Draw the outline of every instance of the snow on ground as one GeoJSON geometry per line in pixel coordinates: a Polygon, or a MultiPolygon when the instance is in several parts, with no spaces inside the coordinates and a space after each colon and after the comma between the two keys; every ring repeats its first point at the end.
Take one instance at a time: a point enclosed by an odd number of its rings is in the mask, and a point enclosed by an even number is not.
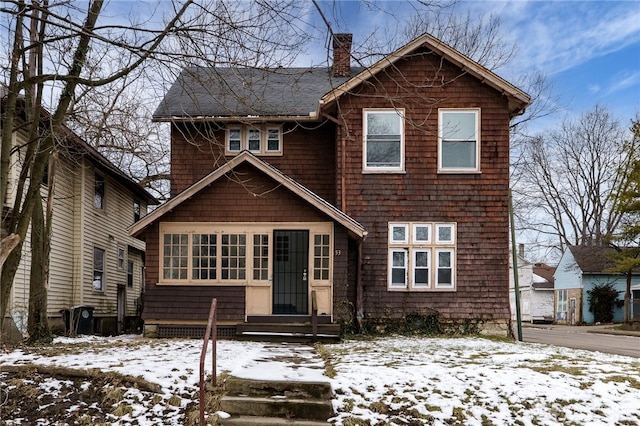
{"type": "MultiPolygon", "coordinates": [[[[399,337],[368,340],[351,340],[324,346],[336,375],[324,378],[332,383],[335,394],[336,423],[345,425],[376,424],[544,425],[567,424],[618,425],[640,425],[640,359],[534,344],[500,342],[479,338],[414,338],[399,337]]],[[[50,347],[21,349],[0,354],[0,373],[3,365],[38,364],[87,369],[94,368],[143,378],[161,386],[164,400],[177,395],[183,407],[197,397],[201,344],[200,340],[148,339],[136,336],[104,337],[88,336],[77,338],[57,338],[50,347]]],[[[219,340],[217,348],[217,371],[256,379],[317,380],[323,377],[319,355],[305,346],[219,340]],[[296,353],[295,365],[288,355],[296,353]]],[[[131,389],[128,402],[135,408],[112,425],[156,425],[160,415],[164,425],[182,425],[179,412],[161,404],[156,407],[136,405],[136,389],[131,389]]],[[[46,383],[51,393],[64,382],[53,379],[46,383]]],[[[18,419],[0,419],[8,424],[20,424],[18,419]]],[[[211,372],[210,349],[206,364],[207,373],[211,372]]],[[[12,394],[0,381],[0,390],[12,394]]],[[[45,418],[39,425],[47,425],[45,418]]]]}

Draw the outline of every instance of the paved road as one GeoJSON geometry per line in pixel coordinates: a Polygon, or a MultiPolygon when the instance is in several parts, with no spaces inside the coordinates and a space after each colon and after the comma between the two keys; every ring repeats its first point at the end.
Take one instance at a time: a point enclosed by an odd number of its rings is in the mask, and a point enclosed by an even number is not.
{"type": "Polygon", "coordinates": [[[636,357],[640,358],[640,336],[634,336],[607,334],[601,334],[594,330],[589,331],[589,329],[584,327],[553,327],[540,328],[538,327],[523,327],[522,331],[523,337],[523,342],[542,343],[578,349],[582,349],[614,354],[636,357]]]}

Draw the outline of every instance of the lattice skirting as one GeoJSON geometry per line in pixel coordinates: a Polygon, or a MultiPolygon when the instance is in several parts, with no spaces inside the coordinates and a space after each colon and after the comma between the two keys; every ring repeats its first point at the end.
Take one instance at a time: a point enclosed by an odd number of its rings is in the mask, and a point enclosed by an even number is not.
{"type": "MultiPolygon", "coordinates": [[[[200,339],[203,338],[206,328],[204,325],[158,325],[157,330],[157,337],[164,338],[196,338],[200,339]]],[[[224,325],[222,326],[218,326],[217,331],[217,338],[222,339],[231,339],[236,337],[236,325],[224,325]]]]}

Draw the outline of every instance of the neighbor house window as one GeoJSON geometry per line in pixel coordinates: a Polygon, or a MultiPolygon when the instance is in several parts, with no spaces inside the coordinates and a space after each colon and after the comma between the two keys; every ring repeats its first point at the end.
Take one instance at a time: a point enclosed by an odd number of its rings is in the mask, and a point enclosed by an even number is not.
{"type": "Polygon", "coordinates": [[[567,313],[568,289],[563,290],[559,290],[557,294],[558,294],[557,306],[556,319],[559,320],[567,320],[567,313]]]}
{"type": "Polygon", "coordinates": [[[140,220],[141,216],[141,205],[139,200],[134,200],[133,205],[134,222],[136,222],[140,220]]]}
{"type": "Polygon", "coordinates": [[[100,248],[94,247],[93,266],[93,290],[102,292],[104,289],[104,279],[105,251],[100,248]]]}
{"type": "Polygon", "coordinates": [[[226,129],[226,155],[235,155],[241,151],[246,150],[258,155],[282,155],[282,127],[276,126],[242,125],[230,126],[226,129]]]}
{"type": "Polygon", "coordinates": [[[439,146],[438,167],[440,172],[475,172],[480,170],[479,162],[480,158],[480,109],[439,109],[439,146]]]}
{"type": "Polygon", "coordinates": [[[383,172],[387,171],[394,172],[404,170],[404,128],[403,111],[394,109],[388,110],[364,110],[364,130],[363,167],[364,171],[383,172]]]}
{"type": "Polygon", "coordinates": [[[118,269],[120,270],[124,270],[125,260],[125,249],[122,247],[118,247],[117,251],[117,255],[118,269]]]}
{"type": "Polygon", "coordinates": [[[388,289],[393,290],[455,290],[455,223],[420,223],[406,222],[406,223],[389,223],[389,246],[388,289]],[[435,232],[435,237],[431,235],[435,232]]]}
{"type": "Polygon", "coordinates": [[[133,279],[134,263],[132,260],[128,260],[127,263],[127,287],[131,288],[132,286],[133,288],[133,279]]]}
{"type": "Polygon", "coordinates": [[[104,176],[95,173],[94,182],[94,206],[95,208],[104,210],[105,206],[105,181],[104,176]]]}

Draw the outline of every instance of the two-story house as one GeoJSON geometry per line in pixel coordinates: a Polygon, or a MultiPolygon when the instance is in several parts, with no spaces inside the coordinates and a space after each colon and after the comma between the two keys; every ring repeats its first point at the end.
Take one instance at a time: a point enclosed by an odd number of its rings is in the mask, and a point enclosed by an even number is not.
{"type": "MultiPolygon", "coordinates": [[[[42,183],[43,204],[45,203],[49,184],[53,181],[52,231],[47,294],[48,314],[52,327],[64,321],[68,331],[73,327],[86,334],[92,332],[115,334],[139,323],[144,275],[144,242],[130,236],[126,229],[146,214],[148,205],[158,204],[157,200],[78,136],[66,128],[65,137],[55,164],[55,174],[42,183]]],[[[5,323],[14,326],[13,331],[25,332],[27,324],[31,260],[30,233],[27,234],[23,247],[22,259],[14,280],[7,311],[8,319],[5,323]]],[[[3,218],[3,235],[5,220],[9,219],[20,172],[18,166],[22,162],[27,145],[26,134],[16,130],[9,187],[3,218]]],[[[49,170],[54,170],[52,163],[49,170]]]]}
{"type": "Polygon", "coordinates": [[[324,322],[360,322],[370,327],[414,315],[437,314],[442,321],[476,321],[484,331],[507,330],[509,318],[508,240],[509,142],[510,119],[523,112],[531,100],[527,94],[432,36],[424,34],[366,68],[351,68],[351,34],[335,34],[333,41],[333,63],[331,67],[262,69],[193,67],[183,70],[156,110],[154,119],[171,125],[171,200],[131,227],[131,234],[147,241],[147,267],[144,317],[146,333],[162,336],[202,335],[211,299],[218,298],[218,320],[230,333],[246,322],[276,320],[280,322],[308,321],[313,305],[324,322]]]}

